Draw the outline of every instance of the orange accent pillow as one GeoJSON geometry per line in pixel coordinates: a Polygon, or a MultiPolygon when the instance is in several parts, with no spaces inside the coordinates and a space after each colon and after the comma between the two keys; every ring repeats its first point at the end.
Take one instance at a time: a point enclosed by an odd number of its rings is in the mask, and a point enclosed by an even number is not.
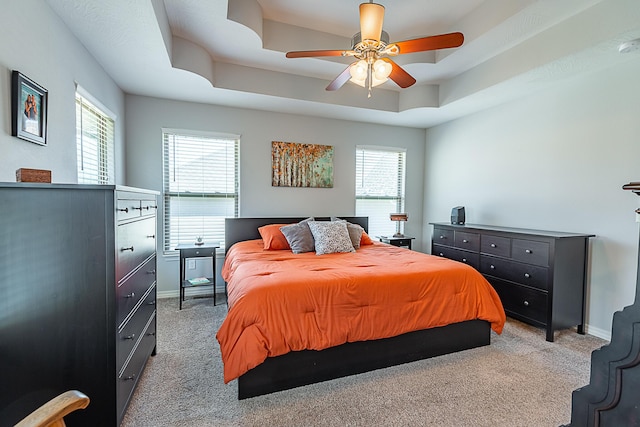
{"type": "Polygon", "coordinates": [[[372,245],[373,243],[373,242],[366,232],[363,232],[362,235],[360,243],[360,245],[372,245]]]}
{"type": "Polygon", "coordinates": [[[289,224],[270,224],[257,228],[262,238],[263,242],[263,249],[268,250],[291,250],[290,246],[283,233],[281,232],[280,227],[284,226],[289,224]]]}

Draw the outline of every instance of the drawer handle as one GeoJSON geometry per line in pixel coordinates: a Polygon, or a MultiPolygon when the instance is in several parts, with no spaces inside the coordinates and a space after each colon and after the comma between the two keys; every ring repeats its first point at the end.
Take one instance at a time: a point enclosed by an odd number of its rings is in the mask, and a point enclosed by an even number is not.
{"type": "Polygon", "coordinates": [[[525,300],[524,302],[524,306],[529,306],[529,302],[525,300]]]}
{"type": "Polygon", "coordinates": [[[133,292],[125,296],[125,298],[131,298],[135,297],[135,293],[133,292]]]}
{"type": "Polygon", "coordinates": [[[494,265],[490,265],[490,269],[493,269],[491,270],[495,269],[495,266],[494,265]]]}
{"type": "Polygon", "coordinates": [[[463,257],[462,262],[466,262],[465,263],[468,261],[466,260],[468,259],[464,258],[463,257]]]}
{"type": "Polygon", "coordinates": [[[120,208],[116,210],[118,211],[128,213],[129,211],[129,209],[127,208],[120,208]]]}
{"type": "Polygon", "coordinates": [[[132,209],[137,210],[143,211],[142,210],[143,208],[141,207],[132,207],[132,209]]]}
{"type": "Polygon", "coordinates": [[[129,375],[131,376],[123,377],[124,382],[125,381],[135,380],[135,375],[129,375]]]}
{"type": "Polygon", "coordinates": [[[150,332],[152,333],[147,333],[146,336],[155,336],[156,334],[156,332],[150,332]]]}
{"type": "Polygon", "coordinates": [[[151,270],[149,271],[145,272],[148,274],[156,274],[156,270],[151,270]]]}
{"type": "Polygon", "coordinates": [[[446,239],[446,237],[442,235],[440,235],[439,238],[442,239],[446,239]]]}
{"type": "Polygon", "coordinates": [[[135,338],[135,334],[133,334],[123,337],[124,340],[133,340],[135,338]]]}
{"type": "Polygon", "coordinates": [[[533,252],[529,249],[527,249],[526,248],[525,253],[530,254],[533,252]]]}
{"type": "Polygon", "coordinates": [[[530,278],[531,277],[529,273],[524,273],[524,277],[526,278],[530,278]]]}
{"type": "Polygon", "coordinates": [[[155,301],[150,301],[150,302],[146,304],[152,306],[156,305],[156,301],[154,300],[155,301]]]}
{"type": "Polygon", "coordinates": [[[439,256],[443,257],[445,255],[441,252],[440,251],[439,256]]]}
{"type": "Polygon", "coordinates": [[[156,236],[154,235],[147,235],[146,237],[148,238],[155,239],[156,236]]]}
{"type": "Polygon", "coordinates": [[[496,248],[496,244],[495,243],[491,243],[491,245],[489,245],[493,248],[496,248]]]}
{"type": "Polygon", "coordinates": [[[463,239],[463,243],[468,243],[468,240],[467,239],[463,239]]]}
{"type": "Polygon", "coordinates": [[[133,252],[134,251],[134,247],[132,246],[130,247],[126,247],[121,249],[122,252],[127,251],[129,250],[133,252]]]}

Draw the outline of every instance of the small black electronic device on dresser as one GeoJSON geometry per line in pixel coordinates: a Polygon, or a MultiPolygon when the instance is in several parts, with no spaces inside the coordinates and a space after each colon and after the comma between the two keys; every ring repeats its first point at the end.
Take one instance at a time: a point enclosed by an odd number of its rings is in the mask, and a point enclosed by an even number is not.
{"type": "Polygon", "coordinates": [[[157,193],[128,187],[100,185],[4,183],[0,185],[0,425],[13,425],[50,399],[67,390],[79,390],[91,399],[88,407],[65,416],[66,426],[119,426],[139,378],[150,355],[156,352],[156,229],[157,193]]]}
{"type": "Polygon", "coordinates": [[[451,224],[456,225],[461,225],[465,224],[465,207],[463,206],[458,206],[453,208],[452,207],[451,216],[451,224]]]}

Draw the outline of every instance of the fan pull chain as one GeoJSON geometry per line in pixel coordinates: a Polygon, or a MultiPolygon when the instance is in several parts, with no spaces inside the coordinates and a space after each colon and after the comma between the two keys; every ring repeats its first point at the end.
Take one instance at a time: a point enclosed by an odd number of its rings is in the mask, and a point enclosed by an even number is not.
{"type": "Polygon", "coordinates": [[[368,69],[368,79],[367,77],[368,83],[368,98],[371,98],[372,84],[372,65],[370,61],[369,60],[368,69]]]}

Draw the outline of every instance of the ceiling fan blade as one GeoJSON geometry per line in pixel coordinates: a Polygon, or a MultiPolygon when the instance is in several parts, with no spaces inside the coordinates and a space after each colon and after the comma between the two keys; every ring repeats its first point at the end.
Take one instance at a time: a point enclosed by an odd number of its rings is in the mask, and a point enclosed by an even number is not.
{"type": "Polygon", "coordinates": [[[287,52],[286,55],[287,58],[318,57],[331,56],[348,56],[350,51],[340,50],[314,50],[310,51],[295,51],[287,52]]]}
{"type": "Polygon", "coordinates": [[[392,70],[389,78],[402,88],[406,88],[416,83],[416,80],[407,72],[392,60],[386,57],[380,59],[391,64],[392,66],[392,70]]]}
{"type": "Polygon", "coordinates": [[[373,40],[380,41],[383,25],[384,13],[385,9],[382,5],[374,3],[363,3],[359,5],[360,17],[361,40],[373,40]]]}
{"type": "Polygon", "coordinates": [[[340,89],[351,77],[350,71],[351,67],[355,64],[355,62],[350,65],[331,82],[326,88],[327,91],[334,91],[340,89]]]}
{"type": "Polygon", "coordinates": [[[399,54],[411,53],[416,52],[458,47],[462,45],[464,41],[464,37],[462,33],[456,32],[452,33],[438,35],[403,41],[394,43],[399,49],[399,54]]]}

